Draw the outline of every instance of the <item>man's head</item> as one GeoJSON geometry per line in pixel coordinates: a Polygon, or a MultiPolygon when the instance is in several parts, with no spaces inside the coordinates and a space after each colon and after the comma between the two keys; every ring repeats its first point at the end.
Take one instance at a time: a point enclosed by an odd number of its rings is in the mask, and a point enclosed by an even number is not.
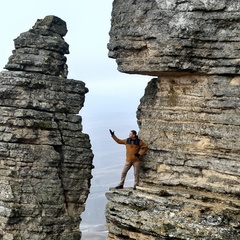
{"type": "Polygon", "coordinates": [[[137,136],[137,132],[135,130],[131,130],[129,134],[129,137],[132,138],[136,138],[137,136]]]}

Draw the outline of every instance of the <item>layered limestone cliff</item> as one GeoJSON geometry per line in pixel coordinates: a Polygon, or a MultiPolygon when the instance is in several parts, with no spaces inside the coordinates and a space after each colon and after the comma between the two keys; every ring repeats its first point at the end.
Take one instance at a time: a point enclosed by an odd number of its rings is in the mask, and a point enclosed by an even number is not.
{"type": "Polygon", "coordinates": [[[84,103],[85,94],[89,91],[83,82],[77,80],[67,79],[67,67],[65,54],[69,53],[68,45],[63,38],[67,32],[66,23],[58,17],[48,16],[42,20],[38,20],[34,26],[28,31],[23,33],[14,40],[15,48],[5,67],[8,71],[1,71],[0,76],[0,103],[1,119],[0,129],[1,133],[0,142],[0,239],[9,240],[72,239],[76,240],[82,238],[79,229],[80,215],[84,208],[84,204],[89,192],[93,156],[88,135],[82,132],[81,118],[78,114],[84,103]]]}
{"type": "Polygon", "coordinates": [[[155,76],[148,84],[137,111],[137,117],[140,129],[140,137],[148,144],[149,150],[146,156],[142,159],[141,182],[137,190],[127,189],[119,190],[111,189],[106,195],[109,201],[106,207],[107,227],[109,231],[109,239],[153,240],[160,239],[228,239],[235,240],[240,239],[240,97],[240,4],[238,0],[225,0],[215,1],[201,0],[197,1],[187,0],[183,1],[173,0],[166,1],[150,0],[114,0],[113,5],[109,47],[109,56],[116,59],[120,71],[126,73],[145,74],[155,76]]]}

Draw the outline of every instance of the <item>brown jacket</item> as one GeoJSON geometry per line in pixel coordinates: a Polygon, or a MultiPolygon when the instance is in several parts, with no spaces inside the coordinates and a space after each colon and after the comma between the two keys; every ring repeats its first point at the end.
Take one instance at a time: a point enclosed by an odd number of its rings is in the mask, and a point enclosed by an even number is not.
{"type": "Polygon", "coordinates": [[[135,162],[140,160],[140,157],[144,155],[148,149],[147,145],[141,140],[139,138],[139,144],[134,144],[134,142],[129,139],[119,139],[114,135],[112,135],[112,138],[119,144],[125,144],[126,146],[126,161],[131,162],[131,161],[135,162]],[[138,153],[141,156],[139,157],[134,155],[138,153]]]}

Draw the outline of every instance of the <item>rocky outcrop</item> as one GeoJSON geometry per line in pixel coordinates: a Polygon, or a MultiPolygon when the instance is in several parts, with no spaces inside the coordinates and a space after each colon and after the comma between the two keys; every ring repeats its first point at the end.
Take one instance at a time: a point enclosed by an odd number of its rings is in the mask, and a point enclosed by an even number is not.
{"type": "Polygon", "coordinates": [[[0,163],[0,239],[8,240],[59,239],[81,239],[81,234],[79,230],[80,215],[84,209],[84,204],[89,192],[93,156],[88,135],[82,132],[81,118],[78,114],[84,103],[85,94],[89,91],[83,82],[77,80],[67,79],[67,67],[65,54],[69,52],[68,45],[62,37],[67,33],[66,22],[54,16],[47,16],[42,20],[38,20],[31,30],[21,34],[15,41],[15,49],[5,68],[9,70],[0,72],[0,108],[1,112],[0,163]]]}
{"type": "Polygon", "coordinates": [[[240,233],[240,175],[239,171],[240,161],[240,108],[239,37],[240,5],[238,1],[155,1],[133,1],[113,1],[112,24],[110,33],[109,56],[116,59],[120,71],[127,73],[147,74],[155,77],[148,84],[137,111],[137,117],[140,130],[140,137],[149,145],[149,150],[146,156],[142,159],[141,182],[136,191],[129,189],[118,190],[112,189],[106,194],[109,202],[106,207],[107,226],[109,231],[109,239],[150,239],[240,239],[240,233]]]}
{"type": "Polygon", "coordinates": [[[187,73],[192,72],[210,74],[240,74],[239,69],[240,64],[239,59],[240,52],[239,47],[239,36],[240,32],[239,23],[239,18],[240,5],[238,0],[201,0],[197,1],[189,0],[135,0],[125,1],[122,0],[113,2],[112,25],[110,33],[110,41],[108,45],[109,51],[109,56],[117,60],[119,70],[128,73],[146,74],[159,76],[159,72],[176,73],[187,73]]]}
{"type": "Polygon", "coordinates": [[[69,53],[69,48],[68,44],[64,41],[63,36],[66,36],[67,30],[66,23],[60,19],[56,17],[52,16],[47,16],[42,20],[38,20],[33,27],[29,31],[22,33],[19,37],[14,40],[15,48],[12,56],[10,56],[9,60],[5,68],[9,70],[16,71],[38,72],[40,73],[57,76],[67,77],[67,67],[66,62],[67,58],[63,55],[69,53]]]}

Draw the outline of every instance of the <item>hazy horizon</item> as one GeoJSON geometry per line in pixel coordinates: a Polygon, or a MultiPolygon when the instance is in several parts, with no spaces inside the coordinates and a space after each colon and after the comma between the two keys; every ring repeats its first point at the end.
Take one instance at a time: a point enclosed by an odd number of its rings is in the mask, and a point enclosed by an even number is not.
{"type": "MultiPolygon", "coordinates": [[[[143,78],[137,79],[138,76],[134,76],[132,82],[125,80],[121,81],[116,79],[116,87],[113,79],[108,89],[113,92],[111,94],[116,96],[109,100],[101,98],[101,94],[97,93],[93,93],[98,89],[93,88],[92,96],[86,97],[86,102],[80,113],[83,119],[83,131],[88,134],[89,134],[94,155],[93,163],[95,167],[92,172],[93,177],[91,183],[90,193],[86,202],[86,210],[81,214],[82,220],[80,227],[83,235],[82,240],[89,240],[89,233],[92,240],[94,235],[107,236],[106,231],[104,234],[106,224],[104,211],[107,201],[105,194],[110,188],[115,186],[119,183],[121,172],[125,162],[125,146],[117,144],[111,137],[109,130],[111,128],[120,139],[127,138],[130,130],[134,129],[138,131],[139,129],[137,124],[136,113],[140,100],[144,93],[144,90],[147,85],[147,81],[143,78]],[[138,90],[133,94],[131,94],[136,84],[138,90]],[[130,88],[127,88],[123,85],[129,83],[130,88]],[[118,89],[118,91],[113,91],[114,87],[118,89]],[[104,107],[98,108],[99,104],[104,107]],[[122,94],[121,89],[123,89],[124,94],[122,94]],[[95,96],[99,95],[99,99],[95,96]]],[[[125,187],[133,187],[133,168],[128,173],[125,185],[125,187]]],[[[88,91],[90,96],[91,87],[88,91]]]]}

